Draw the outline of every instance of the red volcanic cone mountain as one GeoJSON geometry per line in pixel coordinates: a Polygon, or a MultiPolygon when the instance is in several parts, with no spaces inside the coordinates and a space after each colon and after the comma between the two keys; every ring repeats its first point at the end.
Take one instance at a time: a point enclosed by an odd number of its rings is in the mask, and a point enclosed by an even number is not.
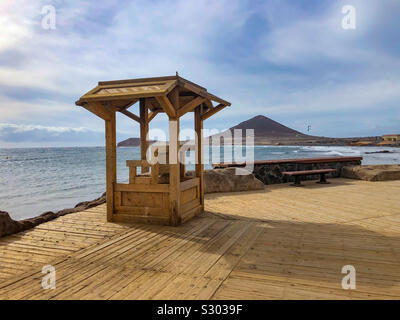
{"type": "Polygon", "coordinates": [[[254,134],[256,138],[260,138],[269,137],[273,138],[286,137],[307,137],[307,135],[292,129],[281,124],[267,117],[259,115],[248,120],[244,121],[237,125],[229,129],[230,130],[239,129],[243,130],[250,129],[254,129],[254,134]]]}

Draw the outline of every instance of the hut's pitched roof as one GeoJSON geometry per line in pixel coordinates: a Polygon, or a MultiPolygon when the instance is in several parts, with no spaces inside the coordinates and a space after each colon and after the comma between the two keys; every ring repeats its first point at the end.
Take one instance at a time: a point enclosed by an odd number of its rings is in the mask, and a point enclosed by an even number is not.
{"type": "Polygon", "coordinates": [[[227,106],[231,106],[230,102],[224,100],[208,92],[206,88],[200,86],[179,76],[168,76],[164,77],[160,77],[133,79],[110,81],[100,81],[96,87],[85,94],[75,103],[81,107],[84,103],[95,101],[124,100],[130,100],[149,97],[165,96],[177,86],[179,86],[183,94],[194,94],[206,99],[227,106]]]}

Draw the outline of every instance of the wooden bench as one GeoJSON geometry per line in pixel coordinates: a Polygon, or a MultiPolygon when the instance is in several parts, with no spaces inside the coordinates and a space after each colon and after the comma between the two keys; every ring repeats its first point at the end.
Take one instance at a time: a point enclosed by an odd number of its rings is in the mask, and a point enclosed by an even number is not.
{"type": "Polygon", "coordinates": [[[295,178],[295,182],[291,185],[297,187],[302,186],[300,178],[302,176],[311,175],[315,175],[319,174],[320,176],[320,181],[316,183],[325,184],[329,184],[329,183],[326,179],[326,175],[327,173],[331,173],[336,171],[336,169],[318,169],[316,170],[292,171],[282,172],[283,175],[290,176],[294,176],[295,178]]]}

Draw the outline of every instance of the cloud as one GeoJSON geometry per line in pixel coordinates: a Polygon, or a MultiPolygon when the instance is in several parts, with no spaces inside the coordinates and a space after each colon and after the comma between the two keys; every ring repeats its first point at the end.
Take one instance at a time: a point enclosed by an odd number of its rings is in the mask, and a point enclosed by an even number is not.
{"type": "MultiPolygon", "coordinates": [[[[400,66],[398,36],[400,6],[397,0],[388,0],[383,7],[379,2],[368,0],[336,1],[331,2],[272,0],[268,1],[224,0],[194,1],[190,0],[116,1],[99,2],[73,0],[66,2],[57,1],[3,0],[0,5],[0,26],[2,33],[0,40],[0,121],[25,125],[68,128],[72,125],[97,130],[103,130],[103,122],[81,108],[74,107],[74,101],[96,85],[96,81],[175,74],[177,70],[183,76],[205,86],[212,92],[232,102],[232,106],[206,121],[205,126],[209,128],[226,128],[252,115],[261,114],[284,120],[285,124],[295,126],[308,121],[312,115],[320,121],[323,135],[323,125],[337,121],[336,130],[329,130],[329,134],[350,134],[350,128],[364,132],[364,123],[355,122],[340,129],[340,119],[351,114],[354,120],[367,112],[374,121],[371,111],[387,110],[386,119],[388,124],[399,101],[400,66]],[[341,6],[352,3],[357,9],[357,30],[346,31],[341,28],[341,6]],[[57,15],[57,30],[43,30],[41,26],[41,7],[49,4],[55,6],[57,15]]],[[[137,126],[128,119],[118,117],[118,127],[121,134],[138,135],[137,126]]],[[[152,125],[166,128],[165,122],[155,119],[152,125]]],[[[391,130],[383,126],[379,130],[391,130]]]]}
{"type": "Polygon", "coordinates": [[[52,145],[60,143],[64,143],[68,144],[73,143],[75,144],[88,143],[92,145],[103,145],[104,135],[101,130],[94,130],[83,127],[60,127],[36,125],[24,125],[8,123],[0,123],[0,146],[31,146],[33,144],[37,146],[41,146],[52,145]]]}
{"type": "Polygon", "coordinates": [[[81,127],[76,128],[70,127],[50,127],[39,125],[23,125],[4,123],[0,123],[0,132],[2,131],[6,131],[10,130],[14,133],[23,133],[35,131],[44,131],[50,134],[58,135],[62,133],[79,133],[88,132],[93,131],[87,128],[81,127]]]}

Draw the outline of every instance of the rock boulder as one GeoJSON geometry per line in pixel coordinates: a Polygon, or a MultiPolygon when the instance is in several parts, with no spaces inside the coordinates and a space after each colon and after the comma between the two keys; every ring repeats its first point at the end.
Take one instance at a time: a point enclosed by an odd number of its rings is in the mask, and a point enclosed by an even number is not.
{"type": "Polygon", "coordinates": [[[366,165],[362,166],[349,166],[343,167],[342,172],[342,176],[346,178],[363,180],[372,181],[381,181],[396,180],[400,180],[400,165],[366,165]]]}
{"type": "Polygon", "coordinates": [[[12,219],[7,212],[3,211],[0,211],[0,237],[8,234],[12,234],[23,230],[23,227],[21,223],[12,219]]]}
{"type": "Polygon", "coordinates": [[[264,188],[264,184],[259,180],[251,173],[249,174],[245,169],[239,168],[224,168],[226,169],[221,169],[205,170],[204,174],[205,186],[205,193],[226,192],[248,191],[253,190],[260,190],[264,188]],[[242,175],[237,174],[236,170],[242,175]]]}
{"type": "Polygon", "coordinates": [[[9,213],[0,210],[0,237],[12,234],[26,230],[34,227],[40,224],[54,219],[61,216],[71,213],[76,212],[82,211],[106,202],[105,193],[102,196],[92,201],[82,202],[77,204],[74,208],[61,210],[55,213],[50,211],[42,214],[36,217],[22,220],[18,221],[14,220],[10,217],[9,213]]]}

